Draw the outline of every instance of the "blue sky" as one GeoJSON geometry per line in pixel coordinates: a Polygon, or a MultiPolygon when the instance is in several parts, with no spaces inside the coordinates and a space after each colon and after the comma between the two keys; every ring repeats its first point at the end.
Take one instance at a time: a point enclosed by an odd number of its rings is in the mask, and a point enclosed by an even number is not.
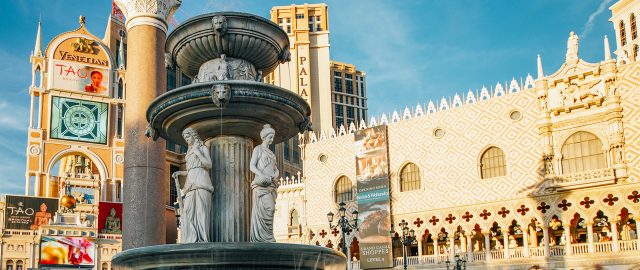
{"type": "MultiPolygon", "coordinates": [[[[439,1],[433,0],[385,1],[381,0],[328,0],[331,50],[331,59],[355,64],[357,68],[366,71],[370,114],[377,116],[410,106],[477,89],[531,74],[536,75],[536,54],[541,54],[545,74],[552,74],[563,62],[568,34],[572,30],[580,36],[580,57],[592,63],[603,60],[603,36],[608,34],[612,50],[615,50],[615,38],[608,8],[615,2],[611,0],[538,0],[534,1],[488,0],[439,1]]],[[[38,18],[42,15],[43,29],[43,49],[56,34],[77,28],[79,15],[85,15],[88,29],[97,36],[103,36],[112,1],[30,0],[3,0],[0,5],[5,23],[0,29],[0,145],[0,194],[24,194],[27,128],[29,111],[28,86],[31,80],[29,54],[33,49],[38,18]]],[[[225,10],[248,12],[267,17],[272,6],[278,5],[301,4],[306,1],[183,0],[183,4],[175,16],[178,22],[203,13],[225,10]]]]}

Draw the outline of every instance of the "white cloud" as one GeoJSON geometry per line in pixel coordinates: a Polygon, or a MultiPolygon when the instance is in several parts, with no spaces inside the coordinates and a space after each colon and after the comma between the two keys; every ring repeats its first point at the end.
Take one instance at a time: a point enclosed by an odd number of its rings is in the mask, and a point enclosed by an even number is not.
{"type": "Polygon", "coordinates": [[[587,22],[583,25],[582,32],[579,36],[584,39],[585,38],[589,35],[593,28],[596,17],[605,11],[608,4],[613,1],[611,0],[603,0],[595,11],[589,15],[587,22]]]}

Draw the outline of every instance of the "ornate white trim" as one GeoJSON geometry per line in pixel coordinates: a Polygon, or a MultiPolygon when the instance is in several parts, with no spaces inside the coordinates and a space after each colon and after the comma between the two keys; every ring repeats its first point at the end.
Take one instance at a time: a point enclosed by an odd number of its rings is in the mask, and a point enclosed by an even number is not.
{"type": "Polygon", "coordinates": [[[115,0],[116,5],[122,10],[126,18],[126,29],[128,31],[135,26],[142,25],[148,25],[156,27],[166,33],[168,29],[167,21],[181,5],[182,0],[115,0]]]}
{"type": "Polygon", "coordinates": [[[41,154],[41,150],[42,150],[40,146],[34,144],[29,147],[29,154],[33,156],[37,156],[41,154]]]}
{"type": "Polygon", "coordinates": [[[122,154],[116,154],[114,159],[117,164],[123,164],[124,162],[124,155],[122,154]]]}

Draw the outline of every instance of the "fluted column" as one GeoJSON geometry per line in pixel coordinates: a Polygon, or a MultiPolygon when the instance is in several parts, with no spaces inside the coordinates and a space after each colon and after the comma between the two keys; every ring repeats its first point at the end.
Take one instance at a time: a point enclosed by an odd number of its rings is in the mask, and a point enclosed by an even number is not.
{"type": "Polygon", "coordinates": [[[182,1],[176,0],[114,0],[127,19],[126,23],[128,52],[126,61],[128,65],[127,78],[127,90],[125,119],[125,144],[123,216],[123,250],[140,247],[165,243],[165,209],[164,200],[168,178],[165,173],[165,142],[161,139],[154,141],[144,135],[147,126],[146,111],[152,101],[158,96],[166,91],[166,76],[164,52],[168,20],[179,6],[182,1]]]}
{"type": "Polygon", "coordinates": [[[214,187],[213,202],[211,221],[212,222],[211,231],[212,242],[245,242],[249,240],[249,234],[251,218],[251,186],[252,174],[249,169],[250,164],[251,153],[253,149],[253,142],[248,138],[232,136],[220,136],[209,140],[205,143],[210,147],[212,162],[212,168],[211,175],[214,187]]]}

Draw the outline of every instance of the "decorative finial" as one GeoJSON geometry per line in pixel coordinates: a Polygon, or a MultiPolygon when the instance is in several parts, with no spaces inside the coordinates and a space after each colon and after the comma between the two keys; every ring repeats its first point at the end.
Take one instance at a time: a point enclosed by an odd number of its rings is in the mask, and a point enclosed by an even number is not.
{"type": "Polygon", "coordinates": [[[81,27],[84,27],[85,25],[85,16],[81,15],[79,18],[79,23],[81,27]]]}
{"type": "Polygon", "coordinates": [[[604,54],[605,61],[610,60],[611,60],[611,54],[610,50],[609,43],[607,35],[604,35],[604,54]]]}
{"type": "Polygon", "coordinates": [[[36,37],[35,46],[33,53],[33,56],[40,57],[42,57],[41,40],[41,17],[38,23],[38,28],[36,37]]]}
{"type": "Polygon", "coordinates": [[[540,54],[538,54],[537,57],[537,73],[538,71],[537,77],[538,75],[537,79],[542,79],[544,77],[540,54]]]}
{"type": "Polygon", "coordinates": [[[570,31],[570,36],[567,41],[567,43],[566,62],[575,61],[579,60],[578,59],[578,36],[574,34],[573,30],[571,33],[570,31]]]}

